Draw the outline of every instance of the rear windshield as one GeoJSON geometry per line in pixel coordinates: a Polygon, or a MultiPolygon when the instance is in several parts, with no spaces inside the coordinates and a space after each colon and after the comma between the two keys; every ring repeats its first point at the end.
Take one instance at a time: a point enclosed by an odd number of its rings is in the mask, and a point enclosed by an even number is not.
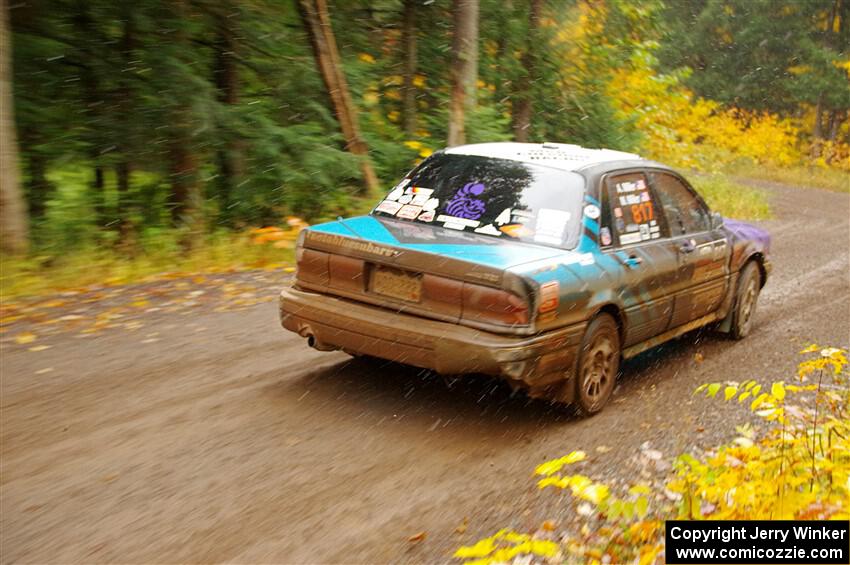
{"type": "Polygon", "coordinates": [[[545,166],[495,158],[440,153],[427,159],[396,186],[373,211],[373,215],[412,222],[431,224],[450,229],[565,248],[574,248],[578,238],[585,179],[579,174],[545,166]]]}

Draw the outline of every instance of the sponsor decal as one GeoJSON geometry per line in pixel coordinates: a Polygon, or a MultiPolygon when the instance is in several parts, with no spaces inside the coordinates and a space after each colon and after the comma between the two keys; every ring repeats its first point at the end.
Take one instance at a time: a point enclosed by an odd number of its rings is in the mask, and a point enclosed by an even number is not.
{"type": "Polygon", "coordinates": [[[513,238],[530,237],[534,232],[529,228],[521,223],[512,223],[499,228],[502,232],[513,238]]]}
{"type": "Polygon", "coordinates": [[[570,212],[556,209],[542,208],[538,212],[534,232],[534,240],[535,242],[559,245],[563,242],[563,236],[568,222],[571,216],[570,212]]]}
{"type": "Polygon", "coordinates": [[[394,257],[400,253],[400,251],[374,244],[373,242],[353,239],[333,234],[329,234],[321,232],[308,231],[309,240],[324,244],[385,257],[394,257]]]}
{"type": "Polygon", "coordinates": [[[443,223],[444,228],[462,231],[468,226],[464,225],[466,224],[450,221],[443,223]]]}
{"type": "Polygon", "coordinates": [[[600,217],[600,210],[598,206],[594,205],[589,205],[584,208],[584,213],[588,218],[596,220],[600,217]]]}
{"type": "Polygon", "coordinates": [[[476,229],[473,232],[481,234],[497,236],[501,236],[502,232],[497,229],[496,227],[491,224],[488,224],[484,226],[476,229]]]}
{"type": "Polygon", "coordinates": [[[470,227],[474,228],[480,226],[480,221],[472,219],[468,219],[460,217],[449,215],[442,214],[436,217],[437,222],[446,223],[451,223],[456,225],[460,225],[464,227],[470,227]]]}
{"type": "Polygon", "coordinates": [[[405,205],[398,211],[396,215],[398,218],[411,219],[415,219],[419,214],[422,210],[422,206],[405,205]]]}
{"type": "Polygon", "coordinates": [[[559,304],[559,296],[560,286],[558,281],[552,281],[541,284],[540,289],[540,301],[538,309],[539,314],[553,311],[557,309],[559,304]]]}
{"type": "Polygon", "coordinates": [[[507,208],[501,212],[494,221],[496,225],[504,225],[511,222],[511,208],[507,208]]]}
{"type": "Polygon", "coordinates": [[[383,212],[388,214],[395,215],[399,210],[402,206],[400,203],[387,200],[385,200],[376,207],[377,211],[383,212]]]}
{"type": "Polygon", "coordinates": [[[424,210],[429,211],[434,211],[439,205],[439,200],[436,198],[430,198],[424,203],[423,208],[424,210]]]}
{"type": "Polygon", "coordinates": [[[419,215],[417,219],[422,222],[431,222],[434,220],[435,214],[433,210],[425,210],[419,215]]]}
{"type": "Polygon", "coordinates": [[[456,217],[472,220],[477,220],[483,215],[486,210],[486,206],[485,202],[476,198],[482,194],[485,189],[485,185],[481,183],[468,183],[459,189],[447,204],[445,211],[449,214],[456,217]]]}
{"type": "Polygon", "coordinates": [[[603,246],[611,245],[612,241],[612,238],[610,230],[608,227],[602,227],[600,230],[600,241],[603,246]]]}
{"type": "Polygon", "coordinates": [[[413,198],[413,195],[408,193],[404,193],[398,200],[400,203],[405,204],[409,204],[413,198]]]}
{"type": "Polygon", "coordinates": [[[418,187],[414,187],[413,190],[414,195],[411,201],[411,204],[422,206],[429,200],[434,191],[433,189],[429,189],[418,187]]]}
{"type": "Polygon", "coordinates": [[[620,235],[620,244],[625,245],[636,243],[641,241],[641,235],[638,231],[633,233],[628,233],[620,235]]]}
{"type": "Polygon", "coordinates": [[[404,190],[401,182],[400,184],[396,187],[387,195],[386,200],[396,201],[404,194],[404,190]]]}

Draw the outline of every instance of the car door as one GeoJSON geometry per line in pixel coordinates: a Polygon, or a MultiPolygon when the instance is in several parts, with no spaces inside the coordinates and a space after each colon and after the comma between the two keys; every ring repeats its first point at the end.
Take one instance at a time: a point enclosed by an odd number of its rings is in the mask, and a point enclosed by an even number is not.
{"type": "Polygon", "coordinates": [[[626,331],[624,346],[630,346],[664,332],[667,328],[673,311],[673,299],[669,289],[675,285],[675,279],[679,275],[677,253],[671,244],[667,230],[649,187],[647,175],[642,169],[608,174],[603,181],[603,213],[599,239],[602,250],[620,264],[622,276],[617,290],[624,308],[626,331]]]}
{"type": "Polygon", "coordinates": [[[728,282],[728,256],[730,248],[722,230],[712,230],[711,214],[704,202],[682,178],[669,171],[649,170],[649,178],[652,189],[661,205],[678,258],[679,272],[674,290],[673,314],[670,327],[676,327],[707,315],[718,308],[724,296],[728,282]]]}

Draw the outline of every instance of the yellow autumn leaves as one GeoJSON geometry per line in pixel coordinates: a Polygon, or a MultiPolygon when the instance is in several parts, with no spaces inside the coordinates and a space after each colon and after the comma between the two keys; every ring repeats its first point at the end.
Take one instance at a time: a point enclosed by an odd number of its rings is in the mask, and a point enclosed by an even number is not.
{"type": "Polygon", "coordinates": [[[588,459],[584,451],[573,451],[562,457],[545,462],[535,467],[539,488],[553,487],[569,490],[576,501],[577,520],[597,520],[592,533],[587,523],[580,527],[581,536],[564,538],[560,544],[547,540],[543,531],[534,536],[506,530],[455,551],[455,558],[469,560],[465,565],[508,562],[518,556],[531,556],[554,562],[577,560],[599,563],[606,557],[614,562],[654,563],[663,548],[663,520],[670,519],[846,519],[850,516],[850,410],[850,390],[846,349],[811,345],[800,353],[811,356],[798,364],[799,385],[781,381],[763,385],[754,381],[703,384],[694,392],[714,399],[722,393],[724,402],[750,403],[750,410],[771,424],[766,432],[757,433],[748,422],[735,428],[740,435],[728,444],[707,451],[701,459],[687,453],[675,458],[675,473],[667,478],[663,495],[646,485],[633,485],[622,498],[612,493],[607,486],[580,474],[558,475],[563,469],[588,459]],[[814,393],[798,402],[794,394],[814,393]],[[827,378],[830,386],[822,386],[827,378]]]}

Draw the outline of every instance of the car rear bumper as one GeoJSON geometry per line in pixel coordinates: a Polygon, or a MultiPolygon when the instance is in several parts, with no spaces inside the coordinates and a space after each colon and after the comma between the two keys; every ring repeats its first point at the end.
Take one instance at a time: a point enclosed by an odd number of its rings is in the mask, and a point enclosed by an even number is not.
{"type": "Polygon", "coordinates": [[[350,353],[363,354],[434,370],[443,374],[481,373],[500,376],[524,385],[533,391],[561,382],[570,375],[586,324],[579,324],[529,337],[500,335],[452,323],[423,318],[333,296],[305,291],[288,286],[280,294],[280,314],[282,326],[310,340],[313,347],[320,350],[341,349],[350,353]]]}

